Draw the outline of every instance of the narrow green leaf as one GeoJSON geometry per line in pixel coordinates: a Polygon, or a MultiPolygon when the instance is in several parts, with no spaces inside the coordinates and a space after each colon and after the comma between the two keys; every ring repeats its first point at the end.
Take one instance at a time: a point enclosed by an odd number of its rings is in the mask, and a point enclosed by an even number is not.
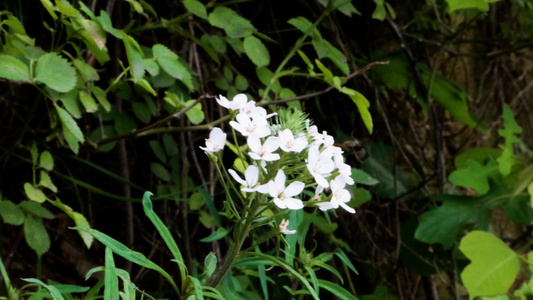
{"type": "Polygon", "coordinates": [[[356,269],[355,267],[342,249],[338,248],[335,251],[335,255],[348,267],[356,274],[358,275],[359,274],[356,269]]]}
{"type": "Polygon", "coordinates": [[[38,59],[35,71],[36,75],[34,79],[38,82],[43,83],[50,88],[59,92],[67,92],[73,89],[77,80],[76,71],[68,61],[56,53],[47,53],[38,59]]]}
{"type": "Polygon", "coordinates": [[[0,77],[15,81],[24,81],[28,82],[30,79],[29,69],[27,65],[21,61],[14,57],[9,55],[0,55],[0,64],[3,68],[0,68],[0,77]]]}
{"type": "Polygon", "coordinates": [[[49,292],[52,299],[57,300],[64,300],[64,298],[61,294],[61,293],[56,287],[52,285],[48,285],[44,283],[40,280],[35,278],[26,278],[22,280],[32,283],[34,283],[45,288],[49,292]]]}
{"type": "Polygon", "coordinates": [[[104,299],[115,300],[119,300],[119,285],[117,273],[113,257],[113,253],[112,248],[106,247],[105,252],[105,266],[104,283],[105,281],[104,288],[104,299]]]}
{"type": "Polygon", "coordinates": [[[146,215],[154,225],[162,237],[174,258],[184,264],[184,261],[178,246],[177,245],[169,230],[153,210],[153,204],[150,198],[153,194],[147,191],[143,196],[143,208],[146,215]]]}
{"type": "Polygon", "coordinates": [[[228,230],[222,227],[220,228],[219,228],[214,232],[208,236],[199,240],[202,242],[212,242],[220,239],[224,237],[228,234],[228,230]]]}
{"type": "Polygon", "coordinates": [[[147,80],[143,78],[136,80],[136,84],[140,86],[154,96],[157,96],[157,94],[156,92],[147,80]]]}
{"type": "Polygon", "coordinates": [[[63,106],[67,111],[69,113],[75,118],[77,119],[81,118],[82,114],[82,113],[80,109],[80,100],[79,102],[78,97],[79,95],[78,90],[74,89],[66,93],[60,93],[59,98],[63,104],[63,106]]]}
{"type": "Polygon", "coordinates": [[[168,134],[164,134],[162,138],[165,151],[166,154],[169,158],[178,154],[178,146],[172,135],[167,133],[168,134]]]}
{"type": "Polygon", "coordinates": [[[39,167],[40,167],[48,171],[49,171],[53,170],[54,166],[54,161],[52,156],[50,152],[45,150],[41,153],[39,163],[39,167]]]}
{"type": "Polygon", "coordinates": [[[54,21],[58,19],[57,15],[54,10],[55,10],[55,6],[53,4],[50,0],[41,0],[41,3],[53,19],[54,21]]]}
{"type": "Polygon", "coordinates": [[[514,281],[520,269],[520,262],[516,253],[511,249],[500,239],[489,233],[481,231],[472,231],[462,239],[459,248],[471,262],[461,273],[461,278],[469,293],[469,298],[473,299],[478,296],[493,296],[506,293],[514,281]]]}
{"type": "Polygon", "coordinates": [[[517,123],[511,110],[508,105],[504,105],[503,110],[504,128],[498,131],[499,135],[503,137],[505,140],[501,156],[497,158],[500,173],[504,176],[508,176],[510,174],[511,170],[517,159],[514,153],[514,144],[521,141],[516,135],[522,133],[522,129],[517,123]]]}
{"type": "Polygon", "coordinates": [[[35,187],[31,184],[31,183],[27,182],[24,185],[24,189],[27,196],[30,200],[40,203],[42,203],[46,201],[46,195],[39,189],[35,187]]]}
{"type": "MultiPolygon", "coordinates": [[[[362,118],[365,125],[370,134],[373,132],[373,122],[372,117],[369,111],[369,103],[367,99],[361,94],[356,91],[352,90],[352,93],[348,94],[349,96],[353,101],[356,105],[362,118]]],[[[344,86],[341,91],[345,90],[344,86]]]]}
{"type": "Polygon", "coordinates": [[[217,259],[216,254],[215,256],[213,252],[210,252],[206,257],[204,260],[204,266],[205,268],[204,273],[206,277],[207,278],[208,278],[213,274],[216,269],[217,263],[217,259]]]}
{"type": "Polygon", "coordinates": [[[57,111],[62,124],[63,129],[65,138],[69,146],[73,151],[77,155],[79,147],[77,143],[85,141],[83,134],[78,126],[76,122],[69,113],[62,108],[57,105],[54,105],[57,111]]]}
{"type": "Polygon", "coordinates": [[[133,80],[136,82],[141,79],[144,75],[144,70],[143,55],[139,45],[132,37],[125,33],[121,31],[122,37],[126,51],[127,58],[130,65],[130,69],[133,80]]]}
{"type": "Polygon", "coordinates": [[[97,86],[90,86],[89,88],[92,92],[94,96],[95,96],[97,100],[102,106],[104,108],[106,112],[110,112],[111,108],[111,104],[109,102],[106,97],[106,93],[104,90],[97,86]]]}
{"type": "Polygon", "coordinates": [[[266,66],[270,63],[270,56],[268,50],[264,44],[257,38],[253,36],[249,36],[244,39],[243,44],[244,49],[246,54],[252,61],[257,67],[261,67],[266,66]]]}
{"type": "Polygon", "coordinates": [[[2,201],[0,201],[0,216],[3,220],[5,223],[17,226],[23,224],[25,217],[23,211],[16,205],[13,202],[6,200],[2,201]]]}
{"type": "Polygon", "coordinates": [[[71,229],[85,231],[91,234],[95,238],[103,244],[108,247],[112,249],[114,253],[126,259],[143,267],[156,271],[168,280],[176,291],[179,291],[174,281],[170,275],[164,270],[160,267],[148,259],[141,253],[131,250],[123,244],[107,235],[96,230],[89,228],[79,227],[75,227],[71,229]]]}
{"type": "Polygon", "coordinates": [[[358,298],[356,297],[348,291],[341,286],[332,282],[326,280],[318,279],[318,283],[320,287],[330,292],[337,297],[342,300],[357,300],[358,298]]]}
{"type": "Polygon", "coordinates": [[[31,217],[26,217],[24,221],[24,233],[26,241],[30,247],[36,252],[38,256],[42,256],[48,250],[50,246],[50,239],[48,234],[43,224],[41,218],[31,217]]]}

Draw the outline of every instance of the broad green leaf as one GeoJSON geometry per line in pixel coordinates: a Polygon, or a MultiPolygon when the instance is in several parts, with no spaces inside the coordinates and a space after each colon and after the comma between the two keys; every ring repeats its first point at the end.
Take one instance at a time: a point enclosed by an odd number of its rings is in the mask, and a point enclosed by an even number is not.
{"type": "Polygon", "coordinates": [[[387,13],[385,7],[385,1],[383,0],[374,0],[374,2],[376,5],[376,7],[373,13],[372,14],[372,18],[375,19],[382,21],[385,19],[387,13]]]}
{"type": "Polygon", "coordinates": [[[90,86],[89,88],[92,92],[94,96],[95,96],[97,100],[102,106],[104,108],[106,112],[110,112],[111,108],[111,104],[109,102],[106,97],[106,93],[104,90],[97,86],[90,86]]]}
{"type": "Polygon", "coordinates": [[[47,209],[45,208],[39,203],[31,201],[22,201],[19,205],[20,208],[27,213],[37,217],[49,219],[54,219],[54,215],[47,209]]]}
{"type": "Polygon", "coordinates": [[[224,237],[228,234],[228,230],[222,227],[220,228],[219,228],[214,232],[208,236],[199,240],[202,242],[212,242],[220,239],[224,237]]]}
{"type": "Polygon", "coordinates": [[[105,32],[99,23],[94,21],[81,18],[76,18],[74,22],[79,24],[85,30],[80,30],[79,33],[83,39],[84,43],[100,64],[104,64],[106,62],[110,60],[109,54],[105,45],[107,37],[105,32]]]}
{"type": "Polygon", "coordinates": [[[79,99],[82,104],[87,112],[92,113],[96,112],[98,109],[98,107],[93,97],[88,93],[86,91],[80,90],[79,95],[79,99]]]}
{"type": "Polygon", "coordinates": [[[83,80],[87,82],[88,81],[97,81],[100,79],[98,74],[94,68],[85,62],[79,59],[74,59],[73,62],[74,65],[80,74],[83,80]]]}
{"type": "Polygon", "coordinates": [[[178,154],[178,146],[176,142],[171,134],[164,134],[162,138],[163,140],[163,145],[167,156],[170,157],[174,156],[178,154]]]}
{"type": "Polygon", "coordinates": [[[303,33],[307,33],[311,30],[310,34],[313,39],[320,39],[322,38],[317,28],[313,27],[313,23],[308,20],[307,18],[300,16],[288,20],[288,23],[292,25],[298,29],[303,33]]]}
{"type": "Polygon", "coordinates": [[[124,114],[120,114],[115,117],[115,127],[116,131],[120,134],[130,132],[136,129],[137,125],[134,119],[128,115],[123,113],[124,114]]]}
{"type": "Polygon", "coordinates": [[[204,273],[207,279],[208,278],[213,274],[216,269],[217,263],[217,259],[216,255],[213,254],[213,252],[211,252],[205,257],[204,262],[204,268],[205,266],[204,273]]]}
{"type": "Polygon", "coordinates": [[[205,7],[200,1],[194,0],[184,0],[183,3],[189,12],[203,19],[208,19],[207,11],[205,7]]]}
{"type": "Polygon", "coordinates": [[[143,78],[139,78],[135,83],[140,86],[145,90],[147,91],[154,96],[158,96],[157,95],[156,91],[155,91],[147,80],[143,78]]]}
{"type": "Polygon", "coordinates": [[[48,250],[50,246],[50,239],[48,234],[43,224],[41,218],[31,217],[26,217],[24,221],[24,233],[26,241],[30,247],[36,252],[38,256],[42,256],[48,250]]]}
{"type": "Polygon", "coordinates": [[[57,188],[53,183],[48,173],[43,170],[41,170],[40,175],[40,180],[38,185],[49,189],[55,193],[57,193],[58,189],[57,188]]]}
{"type": "Polygon", "coordinates": [[[372,186],[378,184],[379,182],[374,178],[364,171],[360,169],[354,168],[352,168],[351,174],[351,178],[353,179],[355,183],[360,184],[372,186]]]}
{"type": "Polygon", "coordinates": [[[445,0],[448,5],[449,9],[449,13],[450,13],[456,10],[463,9],[470,9],[472,8],[477,9],[483,11],[488,11],[489,9],[489,3],[500,1],[498,0],[467,0],[469,1],[461,0],[445,0]]]}
{"type": "Polygon", "coordinates": [[[132,37],[125,33],[121,31],[122,37],[126,51],[127,58],[130,65],[130,69],[133,80],[136,82],[144,76],[144,70],[143,53],[139,45],[132,37]]]}
{"type": "MultiPolygon", "coordinates": [[[[88,139],[94,142],[96,142],[100,141],[105,137],[116,135],[117,133],[114,126],[112,125],[104,125],[103,127],[99,127],[94,129],[89,136],[88,139]]],[[[98,151],[105,152],[109,151],[113,149],[117,143],[118,142],[114,141],[101,145],[99,145],[97,149],[98,151]]]]}
{"type": "Polygon", "coordinates": [[[40,57],[37,62],[35,73],[36,75],[34,79],[38,82],[44,83],[45,85],[54,90],[60,92],[67,92],[73,89],[76,83],[77,78],[75,70],[69,62],[56,53],[49,53],[40,57]]]}
{"type": "MultiPolygon", "coordinates": [[[[186,114],[189,119],[191,123],[196,125],[201,123],[204,121],[205,117],[204,112],[203,112],[201,103],[200,102],[186,112],[186,114]]],[[[187,100],[189,101],[185,102],[185,106],[187,107],[191,105],[196,101],[194,100],[187,100]]]]}
{"type": "Polygon", "coordinates": [[[167,182],[171,181],[171,177],[170,174],[166,168],[161,164],[156,162],[152,162],[150,166],[151,171],[155,176],[164,181],[168,181],[167,182]]]}
{"type": "Polygon", "coordinates": [[[457,196],[443,196],[443,205],[429,210],[420,216],[420,222],[415,232],[415,238],[419,240],[430,244],[439,243],[443,245],[444,249],[450,249],[460,232],[466,228],[466,226],[477,223],[486,223],[489,217],[490,210],[482,206],[479,200],[471,197],[457,196]]]}
{"type": "MultiPolygon", "coordinates": [[[[355,8],[351,2],[352,1],[336,0],[332,0],[332,6],[334,7],[342,13],[351,18],[352,14],[361,15],[361,13],[355,8]]],[[[330,1],[328,0],[318,0],[323,6],[327,6],[330,1]]]]}
{"type": "Polygon", "coordinates": [[[148,142],[152,150],[156,156],[161,162],[165,164],[167,163],[167,159],[164,151],[162,146],[160,142],[156,140],[152,140],[148,142]]]}
{"type": "Polygon", "coordinates": [[[202,192],[196,192],[190,195],[188,202],[189,204],[189,209],[192,211],[198,210],[204,206],[205,204],[205,200],[202,192]]]}
{"type": "Polygon", "coordinates": [[[504,128],[498,131],[499,135],[505,139],[503,150],[501,156],[497,158],[500,173],[504,176],[508,176],[510,174],[512,166],[514,165],[517,159],[514,153],[514,143],[520,142],[520,139],[515,135],[522,133],[522,129],[517,123],[511,110],[508,105],[504,105],[503,110],[504,128]]]}
{"type": "Polygon", "coordinates": [[[59,99],[60,99],[63,106],[66,110],[71,116],[77,119],[81,118],[82,114],[81,110],[80,109],[80,101],[78,100],[79,94],[77,89],[74,89],[66,93],[62,93],[59,95],[59,99]]]}
{"type": "Polygon", "coordinates": [[[31,184],[31,183],[27,182],[24,185],[24,189],[27,196],[30,200],[40,203],[42,203],[46,201],[46,195],[39,189],[35,187],[31,184]]]}
{"type": "Polygon", "coordinates": [[[114,253],[134,263],[146,268],[156,271],[168,280],[176,291],[178,290],[177,286],[172,278],[167,272],[157,265],[145,257],[142,253],[131,250],[123,244],[107,235],[96,230],[90,228],[80,227],[75,227],[71,229],[77,230],[84,231],[89,233],[95,238],[103,244],[108,247],[112,249],[114,253]]]}
{"type": "Polygon", "coordinates": [[[319,59],[326,57],[330,59],[345,75],[349,75],[349,68],[347,63],[346,58],[342,52],[341,52],[325,39],[320,38],[318,39],[313,39],[312,44],[316,52],[319,59]]]}
{"type": "Polygon", "coordinates": [[[110,18],[106,11],[102,10],[100,12],[100,16],[96,17],[96,20],[104,30],[119,39],[123,39],[123,35],[121,31],[114,28],[113,28],[111,19],[110,18]]]}
{"type": "Polygon", "coordinates": [[[227,50],[227,45],[224,39],[220,36],[215,34],[211,35],[207,34],[204,34],[201,39],[203,43],[205,48],[209,46],[213,49],[211,50],[220,53],[225,53],[227,50]]]}
{"type": "Polygon", "coordinates": [[[49,171],[53,170],[54,166],[54,161],[52,156],[50,152],[45,150],[40,154],[39,167],[40,167],[48,171],[49,171]]]}
{"type": "Polygon", "coordinates": [[[337,297],[342,300],[357,300],[358,298],[356,297],[348,291],[338,284],[331,282],[326,280],[318,279],[318,285],[322,288],[328,291],[337,297]]]}
{"type": "Polygon", "coordinates": [[[0,64],[3,68],[0,68],[0,77],[10,80],[17,81],[26,81],[26,82],[30,81],[30,75],[28,66],[26,64],[14,57],[9,55],[0,55],[0,64]]]}
{"type": "Polygon", "coordinates": [[[267,66],[270,62],[270,56],[268,50],[262,42],[257,38],[253,36],[249,36],[244,39],[243,44],[246,54],[254,64],[258,67],[267,66]]]}
{"type": "Polygon", "coordinates": [[[115,300],[119,300],[119,285],[117,273],[113,257],[113,253],[112,248],[106,247],[105,252],[105,266],[104,283],[105,281],[104,288],[104,299],[115,300]]]}
{"type": "Polygon", "coordinates": [[[145,70],[152,76],[155,76],[159,74],[160,70],[159,64],[153,59],[143,59],[144,65],[145,70]]]}
{"type": "Polygon", "coordinates": [[[498,164],[495,162],[490,162],[486,165],[482,165],[477,162],[473,160],[467,160],[466,163],[468,167],[464,169],[456,170],[450,174],[449,179],[455,185],[474,189],[474,190],[478,195],[482,195],[487,193],[490,189],[489,182],[489,177],[498,171],[498,164]]]}
{"type": "Polygon", "coordinates": [[[235,81],[235,87],[238,91],[242,92],[247,90],[248,88],[248,83],[246,77],[243,77],[245,76],[239,74],[239,75],[236,76],[235,81]]]}
{"type": "Polygon", "coordinates": [[[171,76],[182,81],[190,91],[194,89],[192,81],[192,76],[188,70],[179,60],[178,55],[173,52],[165,46],[160,44],[157,44],[152,47],[154,57],[156,58],[159,64],[164,71],[171,76]]]}
{"type": "Polygon", "coordinates": [[[501,156],[502,150],[496,148],[476,147],[463,152],[455,157],[454,162],[456,169],[461,169],[468,168],[467,160],[472,160],[478,163],[483,165],[489,161],[496,160],[497,157],[501,156]]]}
{"type": "Polygon", "coordinates": [[[148,124],[149,123],[151,119],[151,115],[146,104],[146,103],[137,101],[132,103],[132,109],[135,116],[142,122],[146,124],[148,124]]]}
{"type": "Polygon", "coordinates": [[[256,69],[256,73],[260,81],[266,86],[271,86],[271,90],[277,93],[281,90],[281,86],[278,80],[274,79],[274,75],[273,72],[266,67],[259,67],[257,68],[256,69]]]}
{"type": "Polygon", "coordinates": [[[256,30],[249,20],[237,15],[230,20],[229,24],[225,27],[225,31],[229,37],[236,38],[248,37],[252,35],[256,30]]]}
{"type": "Polygon", "coordinates": [[[77,143],[85,141],[83,134],[78,126],[76,122],[69,113],[62,108],[57,105],[54,105],[57,111],[62,124],[62,127],[64,132],[64,136],[69,146],[73,151],[77,155],[79,147],[77,143]]]}
{"type": "Polygon", "coordinates": [[[478,296],[493,296],[506,293],[514,281],[520,269],[520,262],[516,253],[511,249],[500,239],[489,233],[481,231],[472,231],[461,240],[459,248],[471,262],[461,273],[461,278],[469,293],[469,298],[473,299],[478,296]]]}
{"type": "Polygon", "coordinates": [[[23,224],[25,217],[23,211],[16,205],[13,202],[4,200],[5,201],[0,201],[0,216],[3,220],[6,223],[12,225],[18,226],[23,224]]]}
{"type": "Polygon", "coordinates": [[[229,24],[231,19],[239,15],[233,10],[227,7],[223,6],[218,6],[209,14],[208,19],[209,23],[213,26],[224,29],[229,24]]]}
{"type": "Polygon", "coordinates": [[[55,7],[51,1],[52,0],[41,0],[41,3],[50,15],[54,20],[54,21],[58,19],[57,15],[55,12],[55,7]]]}

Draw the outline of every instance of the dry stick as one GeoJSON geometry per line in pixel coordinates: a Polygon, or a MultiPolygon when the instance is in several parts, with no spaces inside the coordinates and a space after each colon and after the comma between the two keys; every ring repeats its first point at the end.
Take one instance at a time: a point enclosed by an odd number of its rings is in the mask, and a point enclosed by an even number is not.
{"type": "Polygon", "coordinates": [[[407,56],[413,73],[414,73],[417,89],[428,105],[431,119],[434,131],[435,155],[435,168],[436,170],[439,190],[442,190],[444,185],[443,166],[443,159],[442,154],[443,150],[442,139],[442,126],[438,117],[435,107],[432,102],[428,89],[422,77],[419,69],[416,65],[417,62],[408,46],[406,44],[401,31],[391,18],[387,16],[387,21],[398,39],[402,48],[407,56]]]}
{"type": "MultiPolygon", "coordinates": [[[[279,104],[284,103],[306,99],[318,96],[329,92],[335,88],[334,86],[330,86],[323,90],[291,98],[279,100],[264,102],[263,103],[264,99],[259,102],[258,105],[263,106],[274,104],[279,104]]],[[[341,83],[344,84],[349,80],[365,72],[371,68],[376,65],[385,65],[390,63],[388,62],[383,62],[377,61],[368,64],[360,69],[349,75],[343,79],[341,83]]]]}

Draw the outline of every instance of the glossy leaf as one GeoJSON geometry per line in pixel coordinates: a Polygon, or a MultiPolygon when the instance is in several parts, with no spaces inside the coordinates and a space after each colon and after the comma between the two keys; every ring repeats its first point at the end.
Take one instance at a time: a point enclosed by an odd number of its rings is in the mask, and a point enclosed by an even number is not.
{"type": "Polygon", "coordinates": [[[73,89],[76,83],[77,78],[75,69],[72,66],[66,59],[55,53],[49,53],[42,56],[38,59],[35,71],[35,80],[44,84],[55,91],[62,92],[67,92],[73,89]]]}
{"type": "Polygon", "coordinates": [[[28,82],[30,79],[29,69],[27,65],[21,61],[14,57],[9,55],[0,55],[0,64],[3,68],[0,68],[0,78],[4,78],[9,80],[18,81],[24,81],[28,82]]]}
{"type": "Polygon", "coordinates": [[[520,262],[516,253],[511,249],[501,240],[495,236],[489,233],[481,231],[472,231],[461,240],[459,248],[471,262],[461,273],[461,278],[469,293],[469,298],[473,299],[478,296],[493,296],[506,293],[514,281],[520,269],[520,262]]]}

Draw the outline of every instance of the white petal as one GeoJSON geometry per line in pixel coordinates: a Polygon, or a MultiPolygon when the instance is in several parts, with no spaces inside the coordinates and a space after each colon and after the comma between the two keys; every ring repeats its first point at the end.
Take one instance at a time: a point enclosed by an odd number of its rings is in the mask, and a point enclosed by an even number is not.
{"type": "Polygon", "coordinates": [[[244,176],[245,174],[245,178],[248,187],[252,187],[256,185],[258,181],[259,177],[259,170],[256,166],[252,165],[250,165],[246,170],[244,176]]]}
{"type": "Polygon", "coordinates": [[[275,205],[282,209],[288,208],[287,207],[282,200],[276,197],[275,197],[273,201],[274,201],[275,205]]]}
{"type": "Polygon", "coordinates": [[[285,187],[286,175],[285,175],[283,170],[281,168],[276,175],[275,179],[274,180],[275,185],[282,191],[286,188],[285,187]]]}
{"type": "Polygon", "coordinates": [[[216,100],[219,104],[221,106],[227,108],[229,108],[230,104],[229,100],[225,97],[221,95],[218,96],[220,97],[216,98],[216,100]]]}
{"type": "Polygon", "coordinates": [[[347,211],[353,214],[357,211],[351,207],[350,207],[344,203],[342,203],[341,201],[340,206],[343,208],[347,211]]]}
{"type": "Polygon", "coordinates": [[[228,171],[233,178],[239,183],[242,185],[247,186],[247,185],[246,181],[241,178],[237,173],[237,172],[232,169],[228,169],[228,171]]]}
{"type": "Polygon", "coordinates": [[[264,148],[265,152],[272,152],[278,149],[280,145],[280,139],[276,137],[268,137],[263,145],[263,150],[264,148]]]}
{"type": "Polygon", "coordinates": [[[259,159],[262,159],[264,161],[276,161],[280,159],[280,155],[276,153],[266,153],[268,154],[263,154],[263,156],[259,159]]]}
{"type": "Polygon", "coordinates": [[[247,143],[251,151],[256,153],[260,151],[261,151],[261,143],[259,137],[252,135],[253,136],[249,136],[247,140],[247,143]]]}
{"type": "Polygon", "coordinates": [[[302,209],[304,207],[303,203],[300,199],[292,198],[286,198],[284,202],[284,203],[286,206],[288,208],[292,210],[302,209]]]}
{"type": "Polygon", "coordinates": [[[288,197],[291,197],[297,195],[301,193],[305,187],[305,184],[302,182],[296,181],[288,185],[284,190],[283,194],[288,197]]]}

